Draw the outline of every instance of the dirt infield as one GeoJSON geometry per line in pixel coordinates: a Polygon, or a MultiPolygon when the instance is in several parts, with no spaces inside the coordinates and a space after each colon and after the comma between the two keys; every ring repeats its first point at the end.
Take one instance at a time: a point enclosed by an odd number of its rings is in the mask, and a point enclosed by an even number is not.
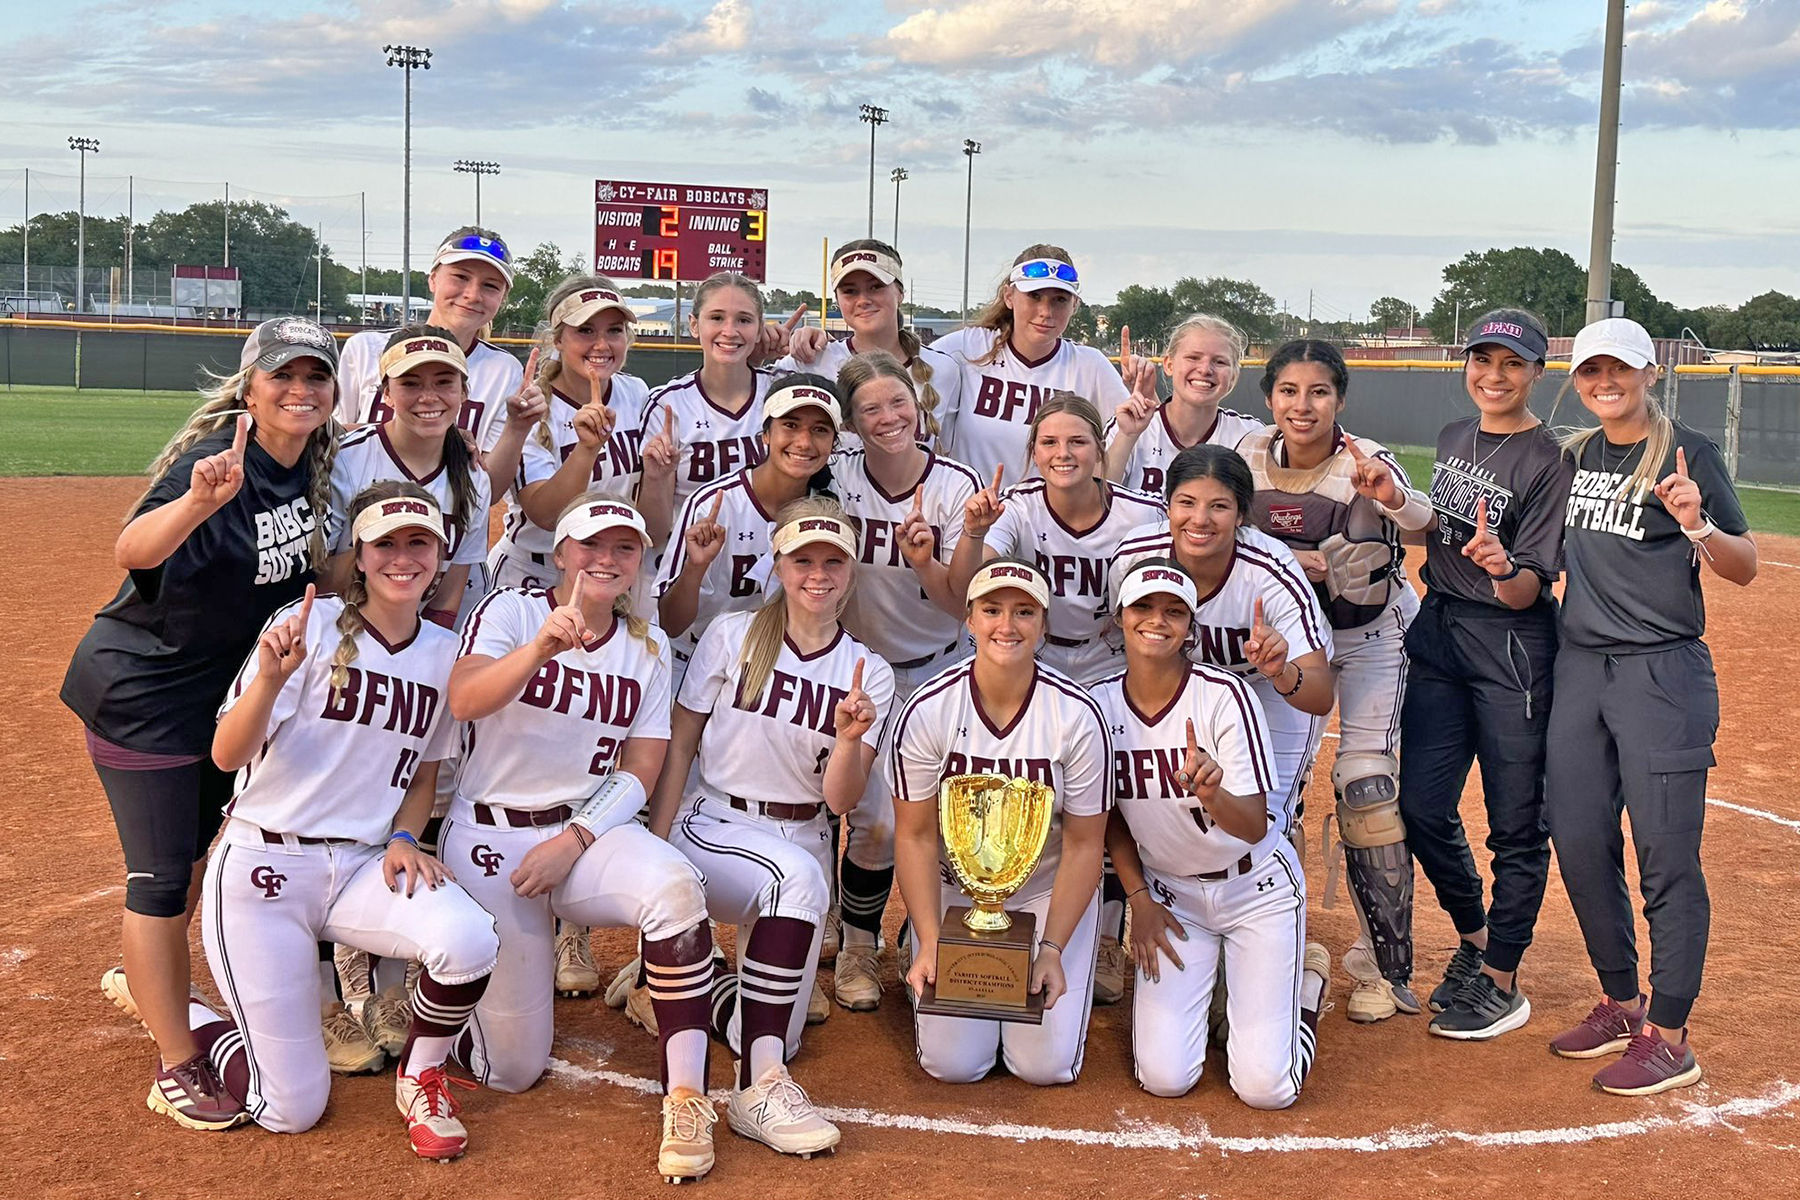
{"type": "MultiPolygon", "coordinates": [[[[1283,1113],[1253,1112],[1234,1099],[1217,1053],[1193,1094],[1171,1102],[1147,1096],[1131,1080],[1128,1007],[1096,1010],[1079,1083],[1042,1090],[1003,1076],[960,1089],[930,1082],[915,1064],[904,997],[891,987],[879,1013],[842,1012],[809,1033],[794,1073],[845,1128],[835,1159],[788,1161],[719,1127],[719,1162],[702,1195],[863,1197],[1150,1196],[1514,1197],[1796,1195],[1800,1062],[1787,1040],[1791,966],[1800,956],[1792,911],[1800,806],[1791,783],[1800,692],[1792,614],[1800,610],[1800,568],[1799,540],[1763,538],[1763,575],[1747,592],[1709,580],[1710,644],[1720,669],[1723,716],[1705,846],[1714,910],[1707,978],[1691,1035],[1708,1077],[1702,1085],[1644,1101],[1608,1097],[1587,1084],[1593,1066],[1553,1059],[1546,1038],[1585,1014],[1597,990],[1556,872],[1522,979],[1535,1011],[1528,1027],[1489,1044],[1454,1044],[1427,1037],[1423,1016],[1356,1028],[1343,1017],[1344,977],[1332,981],[1339,1008],[1322,1019],[1317,1065],[1298,1104],[1283,1113]]],[[[136,480],[0,480],[0,596],[11,666],[0,685],[0,742],[13,786],[0,861],[0,901],[8,915],[0,951],[0,1135],[8,1196],[636,1196],[656,1193],[656,1045],[597,1001],[558,1001],[558,1065],[531,1094],[472,1093],[465,1106],[473,1149],[455,1165],[422,1164],[406,1149],[389,1075],[336,1080],[327,1117],[308,1135],[187,1133],[144,1109],[153,1048],[98,992],[99,974],[117,961],[122,871],[116,835],[73,717],[55,699],[71,649],[117,582],[109,547],[136,480]]],[[[1347,904],[1322,910],[1318,823],[1330,805],[1328,769],[1318,770],[1308,801],[1311,936],[1341,953],[1355,926],[1347,904]]],[[[1418,981],[1434,984],[1456,939],[1420,879],[1418,981]]],[[[599,945],[604,972],[629,956],[628,938],[609,933],[599,945]]],[[[714,1053],[712,1085],[726,1087],[730,1061],[714,1053]]],[[[1469,803],[1470,836],[1486,832],[1469,803]]]]}

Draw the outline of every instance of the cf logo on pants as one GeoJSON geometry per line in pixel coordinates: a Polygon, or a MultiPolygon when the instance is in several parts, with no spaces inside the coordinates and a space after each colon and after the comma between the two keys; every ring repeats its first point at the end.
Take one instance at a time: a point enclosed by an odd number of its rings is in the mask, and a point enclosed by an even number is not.
{"type": "Polygon", "coordinates": [[[266,898],[272,899],[277,897],[286,881],[286,876],[277,872],[269,865],[257,865],[250,874],[250,881],[253,886],[262,890],[266,898]]]}
{"type": "Polygon", "coordinates": [[[496,875],[504,856],[485,844],[478,844],[472,848],[470,856],[472,863],[483,870],[484,876],[489,877],[496,875]]]}

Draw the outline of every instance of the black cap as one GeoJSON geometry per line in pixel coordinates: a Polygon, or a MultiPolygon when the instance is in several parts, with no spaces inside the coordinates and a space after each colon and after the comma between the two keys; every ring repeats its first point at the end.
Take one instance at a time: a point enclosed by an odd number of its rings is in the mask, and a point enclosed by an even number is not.
{"type": "Polygon", "coordinates": [[[1547,357],[1547,341],[1544,335],[1530,325],[1497,317],[1490,317],[1479,322],[1469,333],[1463,351],[1465,355],[1476,346],[1486,344],[1498,344],[1516,352],[1529,361],[1544,363],[1547,357]]]}

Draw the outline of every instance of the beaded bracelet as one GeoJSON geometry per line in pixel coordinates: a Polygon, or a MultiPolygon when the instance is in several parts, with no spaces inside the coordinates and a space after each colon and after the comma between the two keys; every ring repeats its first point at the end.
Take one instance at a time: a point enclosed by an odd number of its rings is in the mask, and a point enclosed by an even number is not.
{"type": "Polygon", "coordinates": [[[1040,938],[1040,947],[1049,947],[1054,949],[1060,954],[1064,952],[1063,946],[1048,938],[1040,938]]]}

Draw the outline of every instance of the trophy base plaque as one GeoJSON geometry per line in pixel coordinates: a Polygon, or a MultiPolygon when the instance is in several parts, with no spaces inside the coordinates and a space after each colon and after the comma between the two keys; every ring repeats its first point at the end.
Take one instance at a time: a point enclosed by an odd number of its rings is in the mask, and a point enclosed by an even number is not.
{"type": "Polygon", "coordinates": [[[1028,992],[1037,916],[1029,912],[1011,912],[1012,926],[1004,931],[989,932],[970,930],[962,919],[969,906],[953,906],[946,912],[939,935],[936,983],[925,986],[916,1009],[922,1014],[1041,1024],[1043,1017],[1043,995],[1028,992]]]}

